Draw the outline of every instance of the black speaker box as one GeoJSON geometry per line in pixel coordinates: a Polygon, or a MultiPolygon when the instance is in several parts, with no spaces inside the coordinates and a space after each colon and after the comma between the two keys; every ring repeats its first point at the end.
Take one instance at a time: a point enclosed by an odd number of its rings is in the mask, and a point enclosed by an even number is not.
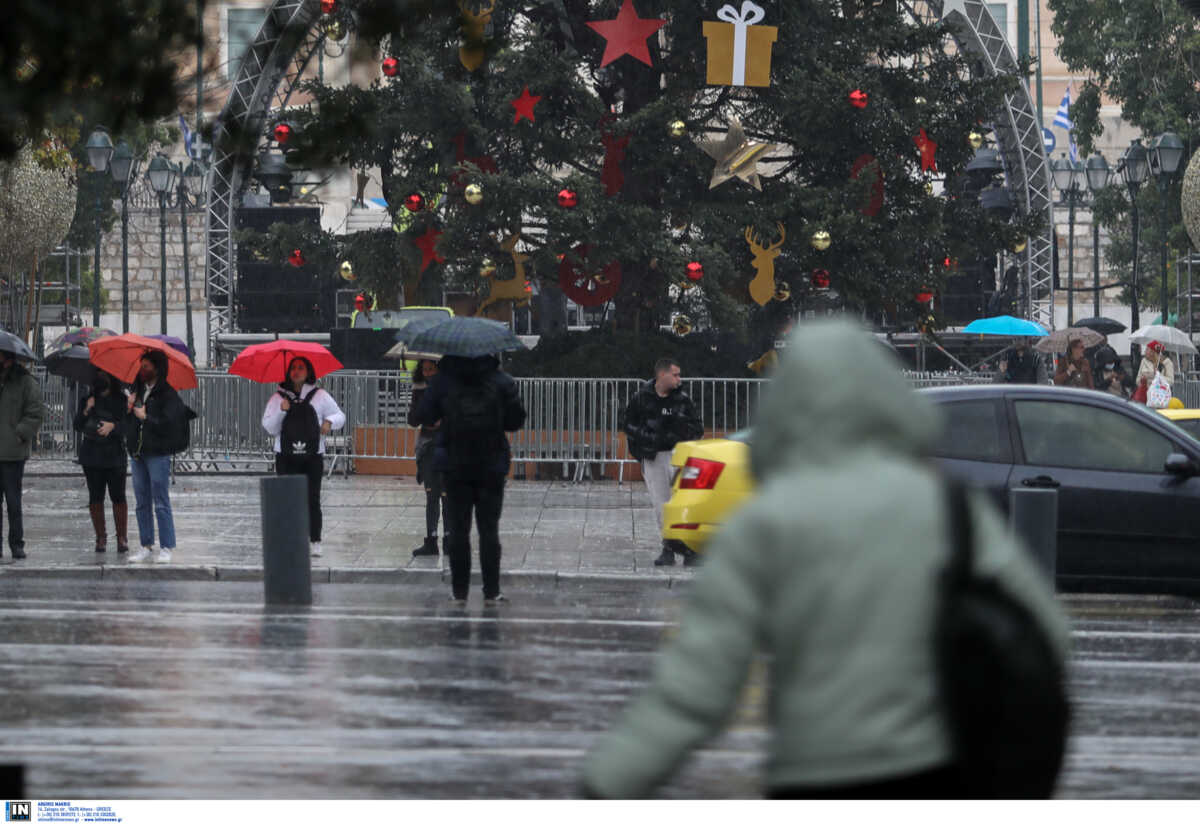
{"type": "MultiPolygon", "coordinates": [[[[320,218],[320,210],[316,207],[242,207],[237,210],[235,217],[235,228],[239,230],[251,229],[263,233],[267,232],[270,226],[276,223],[283,223],[291,225],[307,225],[314,229],[319,228],[320,218]]],[[[239,247],[238,254],[238,262],[251,260],[239,247]]]]}
{"type": "Polygon", "coordinates": [[[241,332],[271,332],[278,331],[323,332],[330,328],[331,313],[328,300],[324,299],[321,292],[313,290],[291,291],[270,291],[242,290],[238,296],[239,306],[238,327],[241,332]]]}
{"type": "Polygon", "coordinates": [[[392,370],[399,369],[401,362],[397,359],[383,358],[384,354],[395,345],[396,329],[364,329],[336,328],[330,330],[330,349],[345,367],[351,369],[371,369],[392,370]]]}
{"type": "Polygon", "coordinates": [[[238,266],[238,291],[263,292],[322,291],[319,275],[316,267],[308,265],[297,267],[285,264],[258,262],[241,262],[238,266]]]}

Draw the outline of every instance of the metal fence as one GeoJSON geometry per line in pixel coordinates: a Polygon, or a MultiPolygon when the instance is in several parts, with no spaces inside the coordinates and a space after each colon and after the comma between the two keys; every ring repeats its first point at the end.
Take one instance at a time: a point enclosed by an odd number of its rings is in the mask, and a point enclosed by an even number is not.
{"type": "MultiPolygon", "coordinates": [[[[636,463],[623,449],[623,413],[642,381],[635,379],[516,378],[527,418],[523,428],[510,436],[515,462],[553,466],[553,471],[578,480],[615,465],[621,478],[626,464],[636,463]]],[[[193,425],[189,450],[176,456],[176,472],[268,471],[274,462],[273,440],[261,427],[261,416],[275,385],[254,383],[218,370],[199,370],[197,389],[181,392],[181,398],[199,414],[193,425]]],[[[353,472],[356,460],[412,460],[416,434],[405,425],[411,393],[409,372],[342,371],[323,378],[320,384],[331,393],[346,414],[346,425],[326,441],[330,472],[353,472]]],[[[697,404],[707,435],[720,437],[749,426],[768,381],[761,379],[686,378],[682,387],[697,404]]],[[[74,462],[78,439],[71,426],[81,398],[79,386],[37,369],[47,413],[34,454],[40,460],[74,462]]],[[[995,376],[985,374],[907,373],[915,387],[991,382],[995,376]]]]}

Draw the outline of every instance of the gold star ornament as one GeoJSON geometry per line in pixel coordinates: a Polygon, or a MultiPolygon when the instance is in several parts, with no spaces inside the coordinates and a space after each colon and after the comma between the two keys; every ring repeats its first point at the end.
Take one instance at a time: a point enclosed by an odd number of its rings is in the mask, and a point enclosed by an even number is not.
{"type": "Polygon", "coordinates": [[[724,139],[703,141],[698,145],[717,162],[710,183],[710,190],[735,177],[753,186],[761,192],[761,185],[756,166],[762,157],[775,149],[776,145],[747,139],[739,119],[733,118],[724,139]]]}

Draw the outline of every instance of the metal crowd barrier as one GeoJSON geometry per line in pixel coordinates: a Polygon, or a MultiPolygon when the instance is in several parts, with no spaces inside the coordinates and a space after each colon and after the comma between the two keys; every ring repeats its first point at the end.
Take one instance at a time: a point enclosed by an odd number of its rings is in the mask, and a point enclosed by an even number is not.
{"type": "MultiPolygon", "coordinates": [[[[558,476],[582,480],[616,465],[619,479],[623,479],[625,465],[637,463],[624,449],[623,413],[643,380],[618,378],[516,378],[517,385],[528,415],[524,427],[510,436],[515,464],[536,464],[558,476]]],[[[261,416],[275,385],[258,384],[217,370],[198,370],[198,389],[181,392],[184,402],[197,411],[188,451],[176,456],[175,469],[181,473],[214,472],[268,472],[274,465],[273,439],[261,428],[261,416]]],[[[412,460],[416,433],[406,426],[411,389],[409,372],[345,370],[323,378],[319,383],[334,397],[346,415],[346,425],[326,440],[329,473],[354,471],[356,461],[373,459],[412,460]]],[[[697,405],[708,437],[721,437],[749,426],[768,381],[761,379],[685,378],[683,388],[697,405]]],[[[77,384],[36,369],[47,410],[34,455],[37,460],[74,462],[78,440],[71,424],[82,394],[77,384]]],[[[995,376],[985,374],[911,373],[906,374],[915,387],[990,382],[995,376]]]]}

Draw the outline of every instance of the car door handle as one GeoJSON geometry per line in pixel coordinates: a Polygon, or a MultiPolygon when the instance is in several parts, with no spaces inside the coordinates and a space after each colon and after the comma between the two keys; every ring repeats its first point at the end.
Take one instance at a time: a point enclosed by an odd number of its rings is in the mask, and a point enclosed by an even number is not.
{"type": "Polygon", "coordinates": [[[1058,488],[1062,485],[1057,481],[1047,475],[1040,475],[1035,477],[1022,479],[1021,484],[1026,487],[1035,488],[1058,488]]]}

